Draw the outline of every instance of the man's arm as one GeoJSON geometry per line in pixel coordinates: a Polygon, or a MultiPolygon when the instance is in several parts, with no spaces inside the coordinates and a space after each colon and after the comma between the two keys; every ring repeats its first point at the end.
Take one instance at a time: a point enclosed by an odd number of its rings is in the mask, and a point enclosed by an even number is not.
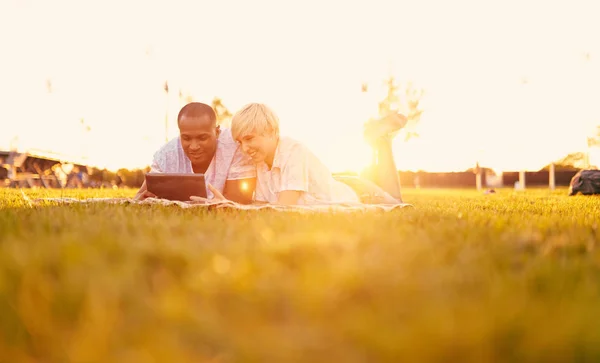
{"type": "Polygon", "coordinates": [[[147,187],[145,179],[142,185],[134,198],[134,200],[138,200],[139,201],[144,200],[147,198],[156,198],[156,195],[155,195],[147,190],[147,187]]]}
{"type": "Polygon", "coordinates": [[[241,179],[227,180],[225,184],[223,192],[223,196],[227,199],[241,204],[248,204],[252,203],[253,195],[255,190],[256,184],[256,178],[247,178],[241,179]]]}
{"type": "MultiPolygon", "coordinates": [[[[147,190],[147,187],[145,179],[142,185],[134,198],[134,199],[139,201],[148,198],[153,197],[151,198],[156,198],[156,195],[155,195],[147,190]]],[[[153,160],[150,172],[155,173],[161,173],[162,171],[161,165],[159,157],[159,152],[158,152],[154,154],[153,160]]]]}

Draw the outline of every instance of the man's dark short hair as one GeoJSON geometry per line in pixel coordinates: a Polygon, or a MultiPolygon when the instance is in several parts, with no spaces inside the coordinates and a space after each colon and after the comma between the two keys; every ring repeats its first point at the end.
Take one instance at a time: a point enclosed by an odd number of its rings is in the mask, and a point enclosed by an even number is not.
{"type": "Polygon", "coordinates": [[[183,116],[189,117],[199,117],[208,116],[211,122],[216,125],[216,114],[212,107],[206,104],[198,102],[192,102],[184,106],[180,111],[177,118],[178,124],[180,121],[183,116]]]}

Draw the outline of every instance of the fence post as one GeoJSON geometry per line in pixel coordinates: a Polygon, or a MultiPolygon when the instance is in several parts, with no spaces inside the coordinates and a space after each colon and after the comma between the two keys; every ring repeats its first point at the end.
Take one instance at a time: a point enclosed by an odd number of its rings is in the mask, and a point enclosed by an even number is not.
{"type": "Polygon", "coordinates": [[[549,169],[549,187],[551,191],[554,191],[555,189],[556,184],[555,183],[555,164],[553,163],[551,163],[549,169]]]}
{"type": "Polygon", "coordinates": [[[520,171],[519,172],[519,184],[521,189],[524,190],[526,189],[526,183],[525,172],[526,171],[522,170],[520,171]]]}
{"type": "Polygon", "coordinates": [[[478,170],[476,174],[476,188],[479,192],[482,188],[482,175],[481,170],[478,170]]]}

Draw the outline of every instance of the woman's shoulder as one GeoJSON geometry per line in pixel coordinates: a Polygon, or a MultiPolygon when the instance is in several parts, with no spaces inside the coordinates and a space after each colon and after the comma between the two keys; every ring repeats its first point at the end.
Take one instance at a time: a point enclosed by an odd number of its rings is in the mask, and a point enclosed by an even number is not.
{"type": "Polygon", "coordinates": [[[311,152],[306,145],[300,141],[291,137],[285,136],[280,137],[279,146],[280,151],[285,152],[311,152]]]}
{"type": "Polygon", "coordinates": [[[291,137],[280,137],[280,143],[278,147],[278,155],[281,166],[291,163],[301,163],[299,162],[307,163],[312,168],[320,168],[325,167],[319,158],[303,143],[291,137]]]}
{"type": "Polygon", "coordinates": [[[286,161],[293,157],[299,156],[310,152],[306,146],[301,142],[293,138],[285,136],[281,136],[278,143],[277,152],[278,156],[281,161],[286,161]]]}

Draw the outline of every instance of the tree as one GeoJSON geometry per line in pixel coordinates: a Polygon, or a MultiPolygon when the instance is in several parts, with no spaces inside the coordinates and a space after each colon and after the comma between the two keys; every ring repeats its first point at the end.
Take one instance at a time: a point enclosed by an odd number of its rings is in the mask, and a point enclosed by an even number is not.
{"type": "Polygon", "coordinates": [[[169,88],[168,81],[165,81],[163,88],[165,95],[166,104],[165,111],[165,142],[169,142],[169,129],[168,125],[169,121],[169,88]]]}
{"type": "Polygon", "coordinates": [[[91,131],[91,127],[86,123],[84,118],[82,118],[80,119],[80,123],[83,132],[89,132],[91,131]]]}
{"type": "MultiPolygon", "coordinates": [[[[556,171],[575,171],[581,169],[586,168],[587,158],[586,153],[582,152],[574,152],[576,153],[571,153],[560,159],[554,162],[556,171]]],[[[550,165],[546,165],[542,170],[546,171],[550,169],[550,165]]]]}
{"type": "Polygon", "coordinates": [[[180,107],[182,107],[189,103],[193,102],[193,96],[188,92],[184,93],[181,89],[179,89],[179,93],[180,107]]]}
{"type": "Polygon", "coordinates": [[[231,122],[232,115],[226,106],[222,102],[222,101],[219,97],[215,97],[213,100],[211,105],[215,112],[217,118],[217,122],[219,125],[228,127],[231,122]]]}
{"type": "Polygon", "coordinates": [[[600,125],[597,126],[595,132],[591,136],[587,138],[587,143],[586,164],[586,168],[596,167],[600,167],[600,125]]]}
{"type": "Polygon", "coordinates": [[[52,79],[48,78],[46,80],[46,89],[49,94],[53,93],[53,84],[52,79]]]}
{"type": "Polygon", "coordinates": [[[591,136],[587,138],[587,143],[588,147],[600,147],[600,126],[597,126],[596,129],[595,133],[591,136]]]}
{"type": "Polygon", "coordinates": [[[88,157],[88,153],[89,137],[91,130],[91,128],[84,118],[81,118],[79,121],[81,129],[82,135],[81,140],[80,153],[81,153],[80,157],[84,159],[88,157]]]}
{"type": "Polygon", "coordinates": [[[406,136],[405,141],[407,141],[413,137],[419,137],[419,134],[415,131],[420,121],[423,111],[420,107],[420,102],[424,95],[424,90],[422,89],[415,88],[412,83],[409,82],[404,90],[408,109],[408,115],[407,113],[408,122],[405,128],[406,132],[406,136]]]}

